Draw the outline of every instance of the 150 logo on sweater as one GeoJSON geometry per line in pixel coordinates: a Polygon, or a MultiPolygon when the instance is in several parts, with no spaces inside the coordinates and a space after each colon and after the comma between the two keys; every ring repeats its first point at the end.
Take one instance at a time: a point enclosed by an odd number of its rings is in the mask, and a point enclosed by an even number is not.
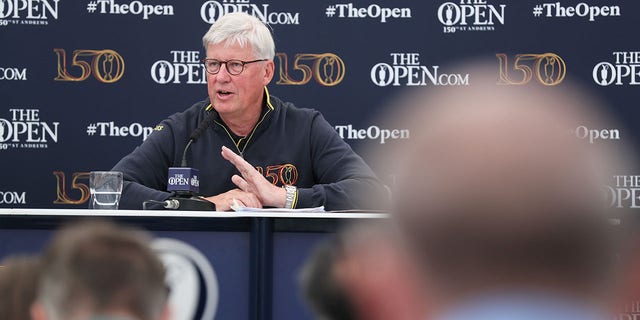
{"type": "Polygon", "coordinates": [[[256,166],[256,170],[261,174],[265,176],[272,184],[278,186],[291,185],[295,185],[298,179],[298,172],[296,166],[292,164],[282,164],[280,165],[270,165],[265,168],[259,167],[261,166],[256,166]]]}

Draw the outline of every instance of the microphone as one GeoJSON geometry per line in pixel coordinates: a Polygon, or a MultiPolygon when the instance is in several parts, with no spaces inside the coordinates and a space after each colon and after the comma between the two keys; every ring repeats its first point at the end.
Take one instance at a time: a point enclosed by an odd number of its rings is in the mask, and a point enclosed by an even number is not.
{"type": "Polygon", "coordinates": [[[211,112],[190,135],[189,140],[183,152],[181,167],[170,167],[168,173],[168,185],[167,190],[175,192],[176,195],[166,200],[164,206],[166,209],[181,210],[194,210],[198,211],[215,210],[215,205],[211,202],[202,199],[197,196],[199,192],[199,170],[194,168],[188,167],[188,164],[186,155],[191,146],[204,132],[212,123],[216,113],[211,112]]]}
{"type": "Polygon", "coordinates": [[[214,116],[215,118],[215,113],[211,112],[199,125],[189,136],[189,140],[183,152],[183,155],[181,163],[181,167],[188,167],[186,156],[187,152],[190,148],[191,144],[196,141],[213,122],[214,116]]]}

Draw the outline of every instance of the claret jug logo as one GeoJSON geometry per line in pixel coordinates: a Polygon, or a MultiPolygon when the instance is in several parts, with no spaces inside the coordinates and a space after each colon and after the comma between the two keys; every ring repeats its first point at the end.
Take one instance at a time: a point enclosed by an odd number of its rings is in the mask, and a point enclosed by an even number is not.
{"type": "Polygon", "coordinates": [[[640,51],[623,51],[621,52],[613,52],[614,62],[608,62],[604,61],[599,63],[594,66],[592,75],[595,83],[601,86],[608,86],[613,84],[617,86],[626,85],[640,85],[640,51]]]}
{"type": "Polygon", "coordinates": [[[534,78],[539,83],[546,86],[554,86],[559,84],[564,80],[567,70],[565,61],[561,57],[554,53],[534,54],[518,54],[510,60],[507,54],[501,53],[496,54],[499,65],[499,79],[498,84],[505,85],[522,85],[530,83],[534,78]]]}
{"type": "Polygon", "coordinates": [[[114,83],[121,79],[124,75],[125,65],[123,57],[115,51],[110,49],[98,50],[74,50],[71,56],[71,66],[67,66],[67,57],[65,49],[56,48],[54,51],[57,56],[57,66],[58,70],[57,75],[54,79],[56,81],[70,81],[72,82],[85,81],[92,75],[99,81],[105,83],[114,83]]]}
{"type": "Polygon", "coordinates": [[[0,151],[10,149],[39,149],[48,148],[49,142],[58,143],[58,130],[59,122],[55,122],[49,123],[41,121],[40,116],[40,109],[25,109],[13,108],[9,110],[9,119],[4,119],[0,118],[0,151]]]}
{"type": "Polygon", "coordinates": [[[48,25],[50,18],[57,20],[58,18],[58,4],[60,0],[0,0],[0,26],[6,26],[10,24],[17,25],[48,25]]]}
{"type": "Polygon", "coordinates": [[[420,53],[391,53],[392,60],[392,64],[384,63],[379,63],[373,66],[370,74],[372,82],[378,86],[425,86],[429,84],[436,86],[465,86],[469,85],[469,74],[449,73],[442,73],[439,66],[423,66],[419,60],[420,53]]]}
{"type": "Polygon", "coordinates": [[[494,31],[496,25],[505,25],[505,12],[506,4],[495,5],[487,3],[487,0],[461,0],[458,2],[444,2],[438,9],[437,15],[439,20],[443,26],[443,33],[454,33],[458,31],[494,31]]]}
{"type": "Polygon", "coordinates": [[[204,22],[212,24],[227,13],[238,12],[243,12],[255,16],[266,24],[275,25],[299,25],[300,15],[298,12],[281,12],[273,11],[269,8],[271,4],[254,4],[247,0],[224,0],[220,1],[206,1],[202,6],[200,11],[201,17],[204,22]]]}

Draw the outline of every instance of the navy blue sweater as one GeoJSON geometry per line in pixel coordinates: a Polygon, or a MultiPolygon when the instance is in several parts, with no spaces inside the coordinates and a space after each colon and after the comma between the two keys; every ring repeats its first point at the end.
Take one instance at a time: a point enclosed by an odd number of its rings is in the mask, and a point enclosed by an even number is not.
{"type": "Polygon", "coordinates": [[[221,156],[220,152],[223,145],[241,155],[275,185],[295,185],[298,189],[297,208],[323,206],[326,210],[369,209],[377,207],[371,200],[377,203],[386,197],[386,191],[370,168],[364,162],[337,133],[318,111],[298,108],[291,103],[285,103],[273,96],[265,89],[264,112],[254,130],[238,148],[235,144],[230,132],[207,100],[198,102],[183,112],[174,114],[159,124],[145,142],[116,164],[112,170],[123,172],[125,182],[120,204],[121,209],[141,209],[144,200],[166,200],[171,194],[166,191],[168,168],[180,166],[182,154],[190,135],[211,112],[215,113],[214,122],[191,147],[188,156],[189,166],[200,170],[200,194],[204,196],[217,195],[236,188],[231,179],[232,175],[239,174],[236,168],[221,156]]]}

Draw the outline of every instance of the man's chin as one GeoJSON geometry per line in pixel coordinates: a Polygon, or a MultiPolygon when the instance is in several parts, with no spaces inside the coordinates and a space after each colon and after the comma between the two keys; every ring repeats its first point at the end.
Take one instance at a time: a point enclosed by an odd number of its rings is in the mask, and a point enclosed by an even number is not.
{"type": "Polygon", "coordinates": [[[227,103],[218,101],[213,103],[213,107],[218,113],[222,115],[226,114],[230,114],[234,112],[237,108],[234,107],[234,105],[227,103]]]}

